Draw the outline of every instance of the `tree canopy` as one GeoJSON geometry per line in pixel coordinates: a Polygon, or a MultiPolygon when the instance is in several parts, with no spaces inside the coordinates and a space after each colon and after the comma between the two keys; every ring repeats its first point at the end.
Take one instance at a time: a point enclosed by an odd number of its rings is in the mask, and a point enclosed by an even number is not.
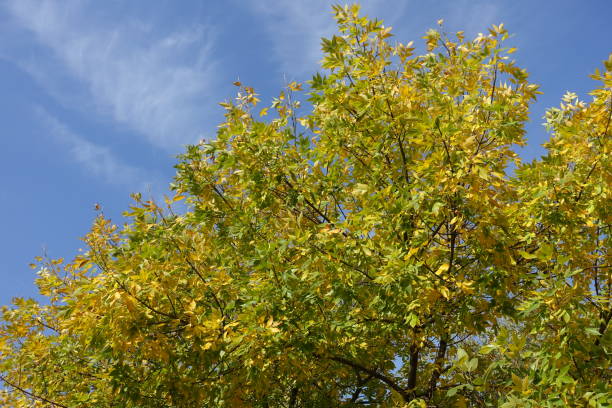
{"type": "Polygon", "coordinates": [[[512,148],[526,144],[524,126],[538,89],[512,59],[504,25],[493,26],[488,33],[467,41],[462,32],[447,35],[441,28],[425,33],[427,53],[417,56],[412,44],[394,43],[388,26],[360,15],[357,6],[334,8],[339,34],[323,41],[322,71],[306,84],[291,83],[263,110],[253,89],[240,83],[236,100],[222,104],[227,113],[215,139],[188,147],[178,162],[172,197],[158,203],[134,194],[135,204],[125,213],[130,221],[121,229],[100,213],[85,240],[89,248],[70,262],[39,258],[37,286],[47,302],[19,298],[3,309],[0,321],[0,405],[8,407],[331,407],[339,406],[422,407],[604,407],[612,403],[610,360],[612,303],[610,264],[612,59],[592,76],[599,83],[588,104],[569,92],[545,117],[551,135],[544,158],[523,164],[512,148]]]}

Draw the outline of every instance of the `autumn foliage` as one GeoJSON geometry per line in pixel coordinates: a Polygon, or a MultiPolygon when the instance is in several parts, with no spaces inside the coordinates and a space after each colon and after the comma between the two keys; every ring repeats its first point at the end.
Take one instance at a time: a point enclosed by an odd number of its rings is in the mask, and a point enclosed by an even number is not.
{"type": "Polygon", "coordinates": [[[610,361],[612,302],[610,269],[612,60],[592,76],[599,84],[589,104],[568,93],[558,108],[549,109],[546,119],[551,136],[546,157],[523,164],[512,149],[525,144],[524,125],[538,89],[512,60],[504,25],[492,27],[487,34],[467,41],[462,33],[446,34],[440,29],[426,32],[427,54],[417,56],[411,44],[392,45],[390,29],[359,15],[357,7],[334,7],[340,34],[324,40],[322,70],[306,86],[292,82],[268,108],[261,108],[254,90],[241,84],[236,100],[223,104],[227,117],[213,140],[189,147],[180,159],[171,197],[163,204],[135,197],[128,224],[120,229],[100,214],[85,240],[89,249],[69,263],[40,259],[37,283],[47,302],[19,299],[3,310],[0,322],[0,405],[8,407],[395,407],[605,407],[612,402],[610,361]],[[175,210],[176,202],[186,203],[186,210],[175,210]]]}

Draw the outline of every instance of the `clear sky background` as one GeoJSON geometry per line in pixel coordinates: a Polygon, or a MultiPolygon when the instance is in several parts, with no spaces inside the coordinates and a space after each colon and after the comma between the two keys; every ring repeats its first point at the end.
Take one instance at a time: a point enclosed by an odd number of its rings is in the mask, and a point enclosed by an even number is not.
{"type": "MultiPolygon", "coordinates": [[[[257,89],[265,106],[288,80],[306,81],[318,68],[320,38],[335,33],[329,0],[229,0],[225,1],[123,0],[88,1],[0,0],[0,212],[3,216],[0,232],[0,304],[8,304],[13,296],[35,296],[34,273],[27,265],[44,251],[51,257],[73,258],[95,215],[94,205],[99,202],[107,216],[122,224],[121,214],[130,203],[129,193],[138,191],[160,197],[174,175],[175,156],[183,151],[183,145],[214,137],[216,126],[222,119],[223,109],[216,103],[232,97],[237,90],[230,84],[237,79],[257,89]]],[[[465,30],[469,38],[502,21],[514,36],[507,43],[518,48],[514,56],[544,93],[533,107],[528,131],[529,147],[520,152],[525,161],[543,154],[541,145],[548,137],[541,125],[545,108],[558,105],[562,94],[571,90],[586,100],[595,83],[588,77],[612,51],[612,0],[522,0],[506,1],[466,0],[362,1],[363,11],[393,27],[396,41],[422,43],[421,36],[442,17],[447,31],[465,30]]]]}

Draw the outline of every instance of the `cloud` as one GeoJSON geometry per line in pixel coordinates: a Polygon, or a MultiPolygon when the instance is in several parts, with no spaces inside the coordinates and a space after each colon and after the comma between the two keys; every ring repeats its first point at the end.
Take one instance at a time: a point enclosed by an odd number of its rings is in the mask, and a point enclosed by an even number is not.
{"type": "MultiPolygon", "coordinates": [[[[282,73],[300,77],[311,74],[316,71],[322,58],[321,46],[321,38],[335,34],[337,30],[331,6],[334,3],[323,0],[299,0],[280,2],[273,0],[251,0],[247,2],[252,11],[264,21],[264,25],[272,42],[272,51],[282,73]]],[[[384,14],[388,16],[389,12],[383,12],[388,9],[389,2],[384,0],[370,0],[362,2],[362,13],[372,18],[380,18],[384,14]]],[[[408,2],[400,2],[393,5],[393,14],[385,23],[392,26],[403,14],[408,2]]]]}
{"type": "Polygon", "coordinates": [[[266,30],[270,36],[273,54],[279,65],[280,71],[286,74],[301,76],[307,73],[311,73],[321,58],[320,45],[320,39],[334,33],[335,25],[331,12],[331,8],[327,5],[323,6],[320,1],[292,1],[279,3],[273,0],[254,0],[249,2],[250,9],[263,19],[266,30]]]}
{"type": "Polygon", "coordinates": [[[467,35],[474,36],[480,32],[486,33],[486,29],[493,24],[499,24],[501,12],[499,3],[483,0],[458,0],[452,2],[449,7],[447,21],[456,27],[465,31],[467,35]]]}
{"type": "MultiPolygon", "coordinates": [[[[302,77],[316,71],[319,67],[318,63],[322,57],[320,47],[321,37],[328,37],[338,32],[331,8],[332,2],[324,0],[297,0],[282,2],[271,0],[250,0],[246,2],[251,11],[262,20],[272,44],[272,54],[282,73],[302,77]]],[[[501,12],[499,3],[486,0],[458,0],[450,2],[418,2],[381,0],[365,0],[361,2],[361,14],[373,18],[383,19],[386,26],[393,26],[394,40],[405,42],[412,40],[420,40],[428,27],[435,27],[437,19],[444,18],[451,29],[464,30],[470,36],[474,36],[479,32],[484,32],[492,24],[498,24],[501,12]]]]}
{"type": "MultiPolygon", "coordinates": [[[[100,19],[95,2],[65,0],[61,1],[10,0],[5,4],[15,24],[33,34],[39,44],[49,51],[54,60],[13,53],[14,62],[28,71],[56,96],[63,87],[56,84],[69,78],[85,86],[91,103],[102,116],[141,134],[151,143],[159,147],[174,150],[182,143],[190,143],[199,139],[209,116],[210,97],[214,90],[213,79],[219,68],[211,55],[214,34],[209,26],[198,24],[168,32],[151,23],[126,17],[100,19]]],[[[72,104],[76,98],[72,95],[67,98],[72,104]]]]}
{"type": "Polygon", "coordinates": [[[126,164],[117,158],[109,148],[98,145],[74,133],[62,122],[41,107],[36,107],[35,113],[47,132],[59,143],[65,147],[67,151],[75,162],[82,166],[91,174],[102,179],[107,183],[144,191],[149,190],[154,184],[152,178],[147,176],[144,170],[126,164]]]}

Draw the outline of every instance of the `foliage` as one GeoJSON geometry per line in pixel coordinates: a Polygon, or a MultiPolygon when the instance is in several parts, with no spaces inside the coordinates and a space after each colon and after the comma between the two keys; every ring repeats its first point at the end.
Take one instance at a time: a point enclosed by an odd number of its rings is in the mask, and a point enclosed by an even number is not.
{"type": "Polygon", "coordinates": [[[0,395],[1,406],[98,407],[167,407],[228,406],[278,407],[373,406],[504,407],[609,406],[611,293],[610,260],[610,129],[612,73],[609,68],[593,77],[602,83],[588,105],[568,93],[560,107],[547,111],[547,125],[552,133],[546,157],[528,164],[521,163],[511,148],[524,144],[524,124],[537,90],[503,44],[508,35],[502,24],[468,42],[461,31],[452,37],[433,29],[425,37],[428,53],[415,57],[411,44],[390,45],[390,28],[358,15],[358,7],[334,7],[340,34],[323,41],[325,74],[316,74],[310,83],[310,113],[300,117],[301,84],[292,82],[269,107],[259,111],[255,90],[241,85],[236,102],[223,103],[227,116],[214,141],[189,147],[177,166],[174,197],[163,205],[134,196],[136,203],[127,213],[131,221],[121,231],[101,214],[86,237],[89,250],[64,266],[63,260],[39,260],[38,286],[48,303],[17,299],[12,308],[4,308],[0,332],[0,375],[6,386],[0,395]],[[189,204],[185,212],[172,210],[178,201],[189,204]]]}

